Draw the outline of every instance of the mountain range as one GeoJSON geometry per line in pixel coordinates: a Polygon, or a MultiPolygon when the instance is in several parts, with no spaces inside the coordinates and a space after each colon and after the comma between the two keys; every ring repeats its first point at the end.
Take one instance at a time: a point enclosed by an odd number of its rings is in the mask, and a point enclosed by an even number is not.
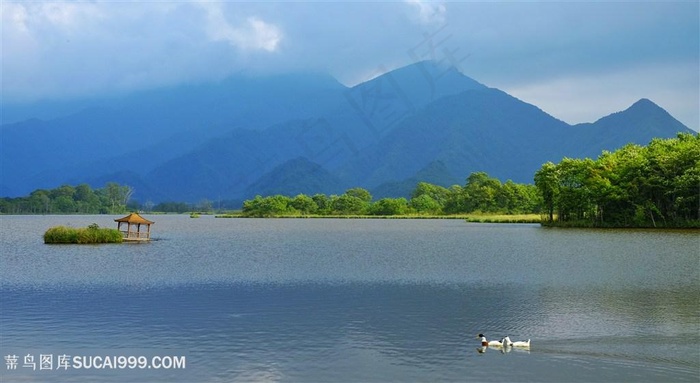
{"type": "MultiPolygon", "coordinates": [[[[36,189],[83,183],[101,188],[108,181],[132,186],[134,199],[143,202],[222,200],[239,202],[255,195],[314,193],[337,194],[351,187],[365,187],[377,198],[407,196],[420,180],[442,185],[462,184],[470,172],[483,171],[504,181],[531,183],[536,170],[547,161],[557,162],[564,157],[595,157],[604,150],[613,150],[629,143],[645,144],[655,137],[667,138],[689,129],[652,101],[643,98],[626,109],[590,123],[570,125],[517,98],[473,80],[452,67],[426,61],[400,68],[350,88],[329,76],[309,73],[260,77],[234,76],[219,82],[174,87],[82,102],[81,109],[58,117],[21,119],[1,125],[0,157],[1,163],[0,196],[23,196],[36,189]]],[[[7,115],[20,116],[6,106],[7,115]]]]}

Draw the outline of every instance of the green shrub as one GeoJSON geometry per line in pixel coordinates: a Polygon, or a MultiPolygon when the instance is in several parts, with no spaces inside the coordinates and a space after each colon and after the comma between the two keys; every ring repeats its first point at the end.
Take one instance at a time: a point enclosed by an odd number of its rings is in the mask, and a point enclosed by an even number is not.
{"type": "Polygon", "coordinates": [[[76,229],[70,228],[63,226],[56,226],[58,227],[53,227],[47,230],[44,235],[44,243],[78,243],[78,232],[76,229]]]}

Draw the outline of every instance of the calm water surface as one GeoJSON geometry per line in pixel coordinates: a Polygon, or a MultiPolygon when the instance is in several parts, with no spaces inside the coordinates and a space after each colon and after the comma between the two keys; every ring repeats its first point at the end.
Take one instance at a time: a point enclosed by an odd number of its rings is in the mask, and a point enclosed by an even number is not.
{"type": "Polygon", "coordinates": [[[0,269],[0,382],[161,382],[350,382],[421,381],[628,382],[632,381],[697,382],[700,378],[700,240],[698,231],[574,230],[548,229],[533,225],[470,224],[460,220],[216,219],[212,217],[152,216],[154,242],[143,244],[95,245],[44,245],[41,236],[48,227],[59,225],[82,227],[94,222],[110,228],[113,216],[1,216],[0,269]],[[186,356],[185,369],[57,369],[58,355],[81,356],[113,355],[186,356]],[[533,339],[531,350],[478,350],[477,332],[493,339],[508,335],[515,340],[533,339]],[[54,356],[54,369],[39,370],[40,354],[54,356]],[[7,354],[18,356],[17,369],[8,369],[7,354]],[[35,356],[36,370],[24,366],[27,354],[35,356]]]}

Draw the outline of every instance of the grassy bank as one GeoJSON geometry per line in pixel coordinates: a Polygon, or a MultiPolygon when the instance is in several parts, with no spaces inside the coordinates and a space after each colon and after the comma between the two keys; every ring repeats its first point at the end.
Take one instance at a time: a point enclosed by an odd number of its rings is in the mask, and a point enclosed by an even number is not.
{"type": "Polygon", "coordinates": [[[489,223],[541,223],[541,218],[540,214],[473,214],[469,215],[465,218],[468,222],[489,223]]]}
{"type": "Polygon", "coordinates": [[[276,215],[265,217],[258,217],[248,216],[241,214],[221,214],[214,217],[217,218],[273,218],[277,219],[292,218],[315,219],[466,219],[467,215],[345,215],[323,214],[308,214],[304,215],[300,214],[294,214],[276,215]]]}
{"type": "MultiPolygon", "coordinates": [[[[268,218],[311,218],[358,219],[456,219],[465,220],[469,222],[490,223],[541,223],[541,218],[539,214],[522,214],[518,215],[498,214],[467,214],[445,215],[429,215],[409,214],[407,215],[282,215],[267,217],[268,218]]],[[[214,216],[217,218],[250,218],[239,213],[232,213],[228,214],[222,214],[214,216]]]]}
{"type": "Polygon", "coordinates": [[[550,221],[546,220],[541,222],[542,226],[548,227],[567,228],[589,228],[612,229],[700,229],[700,221],[695,221],[691,220],[678,223],[676,222],[668,223],[661,221],[655,223],[644,223],[640,224],[632,223],[621,223],[607,222],[603,223],[597,222],[592,222],[587,220],[567,221],[550,221]]]}
{"type": "Polygon", "coordinates": [[[87,244],[110,243],[121,243],[123,239],[122,233],[116,229],[100,228],[97,224],[93,224],[85,228],[74,228],[63,226],[58,226],[50,228],[44,233],[44,243],[49,244],[87,244]]]}

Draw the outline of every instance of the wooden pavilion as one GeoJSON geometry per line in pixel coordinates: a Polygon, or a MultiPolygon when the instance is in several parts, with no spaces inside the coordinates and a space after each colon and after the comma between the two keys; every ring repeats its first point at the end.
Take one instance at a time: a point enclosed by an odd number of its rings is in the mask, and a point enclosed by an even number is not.
{"type": "Polygon", "coordinates": [[[150,225],[155,223],[144,218],[137,213],[132,213],[124,217],[115,220],[118,224],[118,229],[123,235],[124,241],[146,241],[150,240],[150,225]],[[123,224],[127,226],[126,230],[121,229],[123,224]],[[142,225],[145,226],[145,231],[142,231],[142,225]]]}

